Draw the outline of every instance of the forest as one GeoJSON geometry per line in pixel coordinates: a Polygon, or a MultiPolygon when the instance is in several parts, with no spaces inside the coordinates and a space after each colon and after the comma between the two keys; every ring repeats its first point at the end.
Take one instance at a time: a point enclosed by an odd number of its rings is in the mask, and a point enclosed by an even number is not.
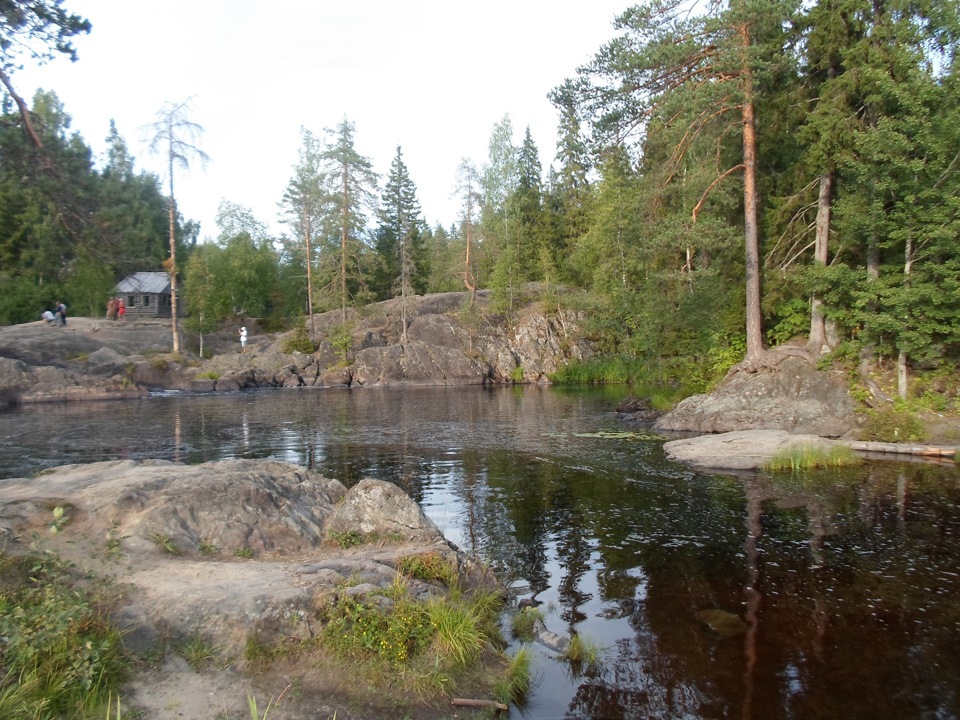
{"type": "Polygon", "coordinates": [[[461,161],[454,188],[461,213],[449,226],[427,226],[400,145],[384,178],[357,149],[357,128],[347,119],[316,134],[305,117],[298,163],[278,197],[283,233],[275,237],[249,209],[229,202],[220,205],[215,242],[198,243],[199,227],[177,211],[175,177],[203,154],[188,103],[171,104],[159,115],[154,142],[170,161],[168,178],[137,171],[125,140],[111,126],[106,157],[96,160],[52,88],[37,92],[29,106],[14,90],[28,39],[32,62],[74,52],[69,40],[90,25],[62,8],[61,0],[0,2],[0,79],[4,84],[0,132],[0,325],[32,321],[58,296],[74,314],[100,316],[117,280],[134,271],[166,269],[181,283],[185,330],[203,334],[238,316],[259,318],[267,328],[290,328],[311,312],[352,309],[389,298],[436,292],[492,290],[495,310],[508,322],[521,301],[581,310],[586,331],[604,356],[629,360],[633,378],[680,385],[692,393],[709,387],[740,361],[760,366],[772,348],[794,346],[809,353],[854,361],[865,353],[897,369],[901,397],[913,392],[910,377],[953,374],[960,352],[960,90],[956,52],[960,22],[957,0],[730,0],[699,3],[653,0],[627,7],[615,21],[616,35],[573,75],[546,89],[559,117],[559,139],[546,166],[528,128],[518,133],[508,112],[491,130],[485,162],[461,161]]]}

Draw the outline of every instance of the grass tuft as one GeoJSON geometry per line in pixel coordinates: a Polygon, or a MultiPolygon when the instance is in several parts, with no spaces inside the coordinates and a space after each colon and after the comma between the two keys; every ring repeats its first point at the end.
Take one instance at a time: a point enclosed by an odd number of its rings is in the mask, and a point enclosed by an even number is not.
{"type": "Polygon", "coordinates": [[[570,641],[564,649],[562,655],[566,659],[572,662],[594,665],[598,662],[600,655],[600,647],[594,642],[584,639],[582,635],[578,633],[573,635],[570,641]]]}
{"type": "Polygon", "coordinates": [[[511,617],[511,630],[512,634],[515,638],[526,642],[532,642],[535,638],[535,628],[537,621],[544,621],[544,615],[538,608],[525,608],[511,617]]]}
{"type": "Polygon", "coordinates": [[[788,470],[792,472],[809,469],[850,466],[859,464],[863,461],[848,447],[841,445],[833,445],[828,448],[803,444],[791,446],[782,452],[775,454],[767,464],[766,469],[772,471],[781,471],[788,470]]]}
{"type": "Polygon", "coordinates": [[[506,673],[494,686],[494,695],[501,703],[521,703],[530,689],[532,682],[531,667],[532,657],[528,647],[521,647],[510,660],[506,673]]]}

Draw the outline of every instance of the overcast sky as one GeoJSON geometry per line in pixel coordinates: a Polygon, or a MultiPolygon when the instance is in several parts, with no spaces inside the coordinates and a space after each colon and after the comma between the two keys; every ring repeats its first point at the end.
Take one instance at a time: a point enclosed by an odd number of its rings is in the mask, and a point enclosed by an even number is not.
{"type": "Polygon", "coordinates": [[[626,0],[480,0],[170,0],[65,0],[64,7],[91,20],[92,33],[77,39],[78,62],[58,59],[40,68],[27,68],[13,76],[16,90],[29,102],[37,88],[56,91],[77,130],[101,160],[111,118],[137,160],[137,169],[153,171],[166,181],[163,158],[147,154],[144,130],[165,103],[194,98],[193,120],[205,128],[198,145],[210,156],[210,164],[175,173],[175,190],[181,213],[202,223],[201,238],[216,237],[215,214],[221,198],[247,207],[276,233],[286,229],[277,223],[277,207],[297,161],[301,126],[321,137],[345,117],[355,124],[355,148],[385,176],[399,144],[428,223],[448,226],[456,219],[456,201],[451,198],[457,165],[464,156],[483,166],[492,127],[509,112],[518,145],[529,125],[545,172],[555,157],[557,114],[545,96],[614,36],[613,19],[631,4],[626,0]]]}

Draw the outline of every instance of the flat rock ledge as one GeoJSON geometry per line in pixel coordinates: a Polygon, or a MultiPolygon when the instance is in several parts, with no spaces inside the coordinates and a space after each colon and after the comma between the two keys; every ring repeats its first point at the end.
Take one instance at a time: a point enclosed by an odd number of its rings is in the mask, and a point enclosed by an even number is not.
{"type": "Polygon", "coordinates": [[[664,452],[669,459],[682,463],[708,469],[748,470],[763,468],[776,454],[783,453],[796,446],[819,448],[826,450],[841,442],[810,434],[795,434],[780,430],[743,430],[731,432],[705,435],[669,441],[664,444],[664,452]]]}
{"type": "MultiPolygon", "coordinates": [[[[319,610],[339,594],[372,595],[394,583],[401,558],[435,552],[456,566],[464,588],[501,587],[482,565],[447,541],[412,499],[392,483],[367,478],[348,490],[340,483],[293,464],[266,460],[230,460],[190,466],[168,461],[125,461],[61,466],[36,477],[0,480],[0,544],[6,553],[26,552],[30,548],[58,553],[85,576],[112,578],[123,593],[112,618],[124,633],[127,650],[145,658],[163,647],[174,648],[198,632],[225,658],[241,658],[249,637],[265,643],[314,637],[319,631],[319,610]],[[54,514],[55,507],[65,510],[59,521],[54,514]]],[[[184,705],[179,717],[210,717],[228,705],[246,713],[245,697],[231,681],[218,693],[215,688],[197,695],[217,704],[187,712],[184,705]]],[[[158,699],[150,695],[171,676],[160,672],[151,682],[133,682],[123,697],[147,712],[158,699]]],[[[409,578],[408,593],[419,600],[446,592],[445,587],[409,578]]],[[[176,675],[183,683],[189,672],[176,675]]]]}

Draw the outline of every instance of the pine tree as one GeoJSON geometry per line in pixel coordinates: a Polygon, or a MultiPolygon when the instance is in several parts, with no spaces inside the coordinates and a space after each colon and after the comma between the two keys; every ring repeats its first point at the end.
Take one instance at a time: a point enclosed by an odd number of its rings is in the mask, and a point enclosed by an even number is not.
{"type": "Polygon", "coordinates": [[[680,179],[688,154],[705,143],[716,148],[715,176],[704,188],[691,213],[695,221],[716,188],[733,174],[743,174],[744,273],[746,278],[745,326],[747,345],[744,367],[749,368],[761,362],[764,356],[761,315],[757,173],[756,94],[766,74],[783,56],[782,18],[789,16],[788,5],[778,0],[739,0],[710,4],[702,15],[676,2],[654,0],[630,8],[616,20],[616,27],[625,32],[605,46],[569,87],[576,93],[578,112],[591,117],[595,142],[601,145],[639,139],[643,145],[664,141],[663,134],[670,138],[670,149],[663,170],[667,183],[680,179]],[[735,130],[740,144],[735,158],[724,141],[735,130]]]}
{"type": "Polygon", "coordinates": [[[379,223],[375,247],[378,258],[381,290],[386,290],[390,297],[400,296],[401,300],[401,342],[406,342],[407,322],[406,318],[407,298],[413,294],[425,292],[426,279],[430,274],[423,241],[423,222],[415,185],[403,160],[400,146],[398,146],[381,197],[379,212],[379,223]]]}
{"type": "Polygon", "coordinates": [[[324,219],[323,232],[328,241],[338,243],[338,266],[335,271],[342,323],[346,324],[348,303],[364,289],[366,279],[361,258],[366,248],[365,238],[368,212],[375,207],[376,174],[369,159],[359,154],[354,147],[355,126],[345,118],[336,128],[326,130],[328,140],[320,154],[321,180],[328,211],[324,219]]]}

